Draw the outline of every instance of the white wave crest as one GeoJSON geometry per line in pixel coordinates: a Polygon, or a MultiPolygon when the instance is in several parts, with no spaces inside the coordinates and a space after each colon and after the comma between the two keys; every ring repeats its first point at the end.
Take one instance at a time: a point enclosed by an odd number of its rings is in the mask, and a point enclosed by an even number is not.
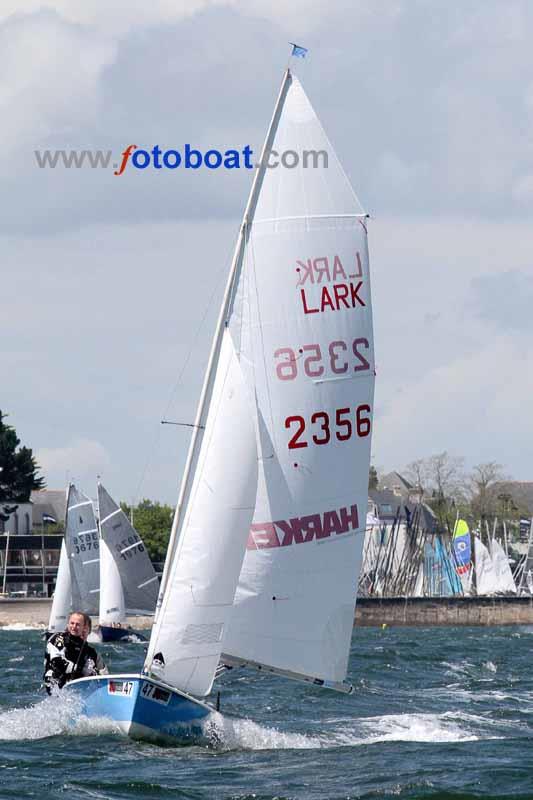
{"type": "Polygon", "coordinates": [[[41,630],[45,630],[45,626],[41,624],[14,623],[13,623],[8,624],[0,626],[0,631],[14,631],[41,630]]]}
{"type": "Polygon", "coordinates": [[[282,731],[256,723],[249,719],[236,719],[213,713],[204,732],[214,745],[226,749],[248,749],[252,750],[275,749],[322,749],[361,746],[390,741],[430,742],[437,743],[475,741],[480,737],[474,733],[466,718],[455,719],[455,715],[447,713],[441,715],[431,714],[403,714],[357,719],[343,719],[329,720],[333,725],[326,731],[321,731],[313,735],[282,731]]]}
{"type": "Polygon", "coordinates": [[[119,727],[111,720],[103,718],[87,718],[81,714],[81,700],[73,695],[63,695],[59,697],[47,697],[40,702],[26,708],[13,709],[0,713],[0,740],[35,740],[60,735],[93,735],[105,733],[119,733],[119,727]]]}
{"type": "Polygon", "coordinates": [[[431,714],[404,714],[385,716],[361,720],[369,735],[365,743],[373,743],[389,741],[432,742],[437,743],[475,741],[480,737],[463,727],[465,720],[457,721],[454,715],[447,712],[441,715],[431,714]]]}
{"type": "Polygon", "coordinates": [[[216,746],[229,750],[238,749],[259,750],[282,749],[306,749],[319,748],[323,746],[320,738],[307,736],[303,734],[283,732],[276,729],[260,725],[249,719],[231,718],[218,713],[213,713],[204,727],[205,736],[216,746]]]}

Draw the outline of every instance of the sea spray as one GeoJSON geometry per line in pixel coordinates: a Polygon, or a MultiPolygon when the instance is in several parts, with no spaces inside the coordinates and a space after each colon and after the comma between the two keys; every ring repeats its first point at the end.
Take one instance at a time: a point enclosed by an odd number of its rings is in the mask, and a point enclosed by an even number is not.
{"type": "Polygon", "coordinates": [[[118,728],[111,720],[95,718],[89,719],[82,714],[82,704],[80,699],[72,695],[63,694],[56,696],[46,697],[30,707],[14,708],[0,713],[0,740],[33,740],[62,735],[92,735],[102,733],[118,733],[118,728]]]}

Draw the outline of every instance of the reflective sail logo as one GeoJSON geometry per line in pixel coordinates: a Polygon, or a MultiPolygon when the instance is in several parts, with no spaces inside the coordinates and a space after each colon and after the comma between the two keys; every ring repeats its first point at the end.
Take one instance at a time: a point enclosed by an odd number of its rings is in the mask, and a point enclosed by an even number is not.
{"type": "Polygon", "coordinates": [[[279,520],[272,522],[256,523],[251,526],[247,544],[247,550],[289,546],[295,544],[301,544],[317,540],[327,539],[333,534],[337,535],[359,530],[359,519],[357,505],[353,505],[348,508],[343,508],[286,520],[279,520]]]}

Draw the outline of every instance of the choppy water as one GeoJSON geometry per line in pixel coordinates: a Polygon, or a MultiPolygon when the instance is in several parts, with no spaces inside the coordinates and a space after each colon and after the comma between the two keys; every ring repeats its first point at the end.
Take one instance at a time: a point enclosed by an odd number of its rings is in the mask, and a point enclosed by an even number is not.
{"type": "MultiPolygon", "coordinates": [[[[533,628],[504,628],[358,629],[354,634],[349,674],[357,689],[354,696],[344,696],[255,673],[231,672],[220,681],[223,717],[217,721],[221,738],[209,746],[161,747],[127,740],[115,734],[111,722],[84,720],[76,707],[38,694],[42,663],[42,641],[38,631],[0,629],[0,798],[62,798],[109,800],[184,798],[230,798],[237,800],[387,798],[440,798],[447,800],[474,798],[533,798],[533,628]]],[[[110,644],[100,648],[113,671],[139,670],[145,644],[110,644]]]]}

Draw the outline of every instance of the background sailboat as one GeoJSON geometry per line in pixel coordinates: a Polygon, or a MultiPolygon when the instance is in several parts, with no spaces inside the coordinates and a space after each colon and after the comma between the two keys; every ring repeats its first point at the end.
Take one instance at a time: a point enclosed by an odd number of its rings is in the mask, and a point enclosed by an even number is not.
{"type": "Polygon", "coordinates": [[[110,641],[120,639],[133,633],[126,623],[126,614],[154,614],[158,595],[159,585],[157,576],[141,538],[131,524],[125,513],[115,502],[99,482],[98,490],[99,525],[100,529],[100,585],[99,630],[103,641],[110,641]]]}
{"type": "Polygon", "coordinates": [[[460,578],[464,595],[470,594],[472,588],[473,568],[471,559],[472,551],[471,535],[467,522],[461,519],[456,519],[452,538],[453,556],[455,563],[456,573],[460,578]]]}
{"type": "Polygon", "coordinates": [[[517,594],[517,587],[512,574],[508,556],[499,542],[493,537],[490,544],[491,555],[494,567],[497,590],[500,593],[506,593],[517,594]]]}
{"type": "Polygon", "coordinates": [[[53,599],[48,629],[48,634],[65,630],[68,615],[73,609],[82,610],[91,615],[97,614],[99,605],[99,568],[100,546],[98,531],[92,501],[71,482],[67,490],[65,525],[65,534],[61,550],[56,587],[53,599]]]}
{"type": "Polygon", "coordinates": [[[220,659],[226,666],[245,664],[343,691],[352,689],[345,681],[365,527],[374,381],[373,339],[365,216],[298,80],[287,69],[262,154],[291,148],[301,159],[295,169],[266,170],[266,158],[258,170],[244,216],[209,361],[162,580],[159,604],[143,674],[81,679],[68,686],[83,697],[87,713],[111,716],[126,733],[147,737],[179,737],[205,720],[211,709],[192,695],[205,696],[210,692],[220,659]],[[328,169],[305,169],[302,154],[306,147],[326,151],[328,169]]]}
{"type": "Polygon", "coordinates": [[[92,500],[74,486],[70,484],[67,491],[65,530],[48,628],[48,634],[65,630],[69,613],[74,610],[81,610],[93,616],[98,614],[100,623],[100,639],[107,642],[133,633],[126,623],[126,614],[153,614],[158,594],[158,579],[141,539],[123,512],[99,483],[98,490],[100,520],[98,528],[92,500]]]}

